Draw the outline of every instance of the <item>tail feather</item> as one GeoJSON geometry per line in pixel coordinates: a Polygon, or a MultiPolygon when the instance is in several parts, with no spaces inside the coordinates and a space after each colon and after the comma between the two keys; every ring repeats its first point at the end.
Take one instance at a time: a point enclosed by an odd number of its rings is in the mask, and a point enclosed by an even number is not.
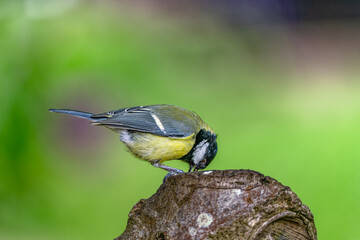
{"type": "Polygon", "coordinates": [[[94,120],[90,117],[94,115],[91,113],[79,111],[66,109],[49,109],[50,112],[62,113],[67,114],[78,117],[87,119],[94,120]]]}

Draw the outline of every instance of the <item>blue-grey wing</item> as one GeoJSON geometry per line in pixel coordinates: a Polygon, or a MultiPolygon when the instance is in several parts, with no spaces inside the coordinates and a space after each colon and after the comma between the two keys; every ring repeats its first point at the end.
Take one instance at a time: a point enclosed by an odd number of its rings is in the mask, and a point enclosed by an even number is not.
{"type": "Polygon", "coordinates": [[[130,130],[154,134],[159,136],[176,137],[186,137],[198,131],[199,125],[199,117],[194,113],[180,107],[169,105],[154,105],[150,106],[144,106],[120,109],[106,113],[93,115],[92,117],[94,120],[98,119],[97,124],[105,126],[115,130],[130,130]]]}

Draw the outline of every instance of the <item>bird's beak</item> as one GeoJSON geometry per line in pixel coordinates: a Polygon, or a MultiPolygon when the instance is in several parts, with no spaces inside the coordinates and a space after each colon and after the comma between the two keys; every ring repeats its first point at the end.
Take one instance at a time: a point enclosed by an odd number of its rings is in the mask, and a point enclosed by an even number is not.
{"type": "MultiPolygon", "coordinates": [[[[195,165],[191,164],[190,165],[189,172],[192,172],[193,168],[194,169],[195,165]]],[[[196,170],[197,169],[194,170],[195,172],[196,170]]]]}

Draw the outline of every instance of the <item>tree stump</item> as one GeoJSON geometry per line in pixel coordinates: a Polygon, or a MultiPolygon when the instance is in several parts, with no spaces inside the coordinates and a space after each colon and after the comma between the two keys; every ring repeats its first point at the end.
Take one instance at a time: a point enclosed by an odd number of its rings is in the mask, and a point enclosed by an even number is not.
{"type": "Polygon", "coordinates": [[[223,171],[209,171],[186,173],[169,177],[160,187],[156,193],[148,199],[139,201],[130,212],[126,230],[116,240],[161,239],[235,239],[258,240],[301,240],[306,239],[317,240],[317,235],[313,216],[308,207],[302,203],[295,193],[288,187],[283,185],[274,179],[250,170],[227,170],[223,171]]]}

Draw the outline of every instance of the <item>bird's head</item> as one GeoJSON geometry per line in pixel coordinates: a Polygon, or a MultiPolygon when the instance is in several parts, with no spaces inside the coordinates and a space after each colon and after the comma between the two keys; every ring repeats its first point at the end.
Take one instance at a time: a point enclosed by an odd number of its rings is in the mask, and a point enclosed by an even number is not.
{"type": "Polygon", "coordinates": [[[211,162],[213,160],[217,153],[217,144],[216,139],[217,137],[215,133],[201,129],[198,134],[197,133],[196,140],[194,146],[190,152],[185,156],[186,161],[189,163],[190,167],[189,171],[195,170],[193,171],[195,171],[206,168],[211,162]]]}

